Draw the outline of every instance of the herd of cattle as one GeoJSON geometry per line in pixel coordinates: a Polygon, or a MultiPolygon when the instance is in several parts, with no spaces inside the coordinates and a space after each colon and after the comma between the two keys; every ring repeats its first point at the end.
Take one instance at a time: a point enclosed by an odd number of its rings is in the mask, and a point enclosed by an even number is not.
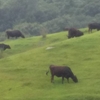
{"type": "MultiPolygon", "coordinates": [[[[73,28],[65,28],[64,30],[68,31],[68,38],[79,37],[85,34],[81,31],[77,29],[73,28]]],[[[6,33],[8,39],[10,39],[10,37],[15,37],[16,38],[20,37],[25,38],[25,36],[18,30],[7,30],[6,33]]],[[[88,25],[88,31],[91,32],[92,32],[93,28],[94,29],[100,30],[100,23],[91,23],[89,24],[88,25]]],[[[0,44],[0,49],[4,50],[12,48],[8,45],[4,44],[0,44]]]]}
{"type": "MultiPolygon", "coordinates": [[[[71,78],[76,84],[78,81],[77,77],[73,74],[72,70],[67,66],[62,66],[50,65],[50,66],[49,69],[50,67],[51,77],[51,82],[53,82],[54,78],[55,77],[53,76],[62,77],[62,84],[64,80],[65,77],[68,81],[69,83],[69,78],[71,78]]],[[[68,31],[68,38],[78,37],[83,35],[85,34],[81,31],[77,29],[73,28],[67,28],[63,29],[68,31]]],[[[7,38],[9,39],[11,37],[15,37],[16,38],[20,37],[25,38],[25,36],[18,30],[9,30],[7,31],[6,32],[7,38]]],[[[93,28],[94,29],[100,30],[100,23],[91,23],[88,25],[88,29],[90,29],[87,31],[92,32],[93,28]]],[[[5,44],[1,43],[3,44],[0,44],[0,49],[4,51],[4,50],[8,49],[12,49],[11,48],[9,45],[5,44]]],[[[46,73],[47,75],[49,71],[47,71],[46,73]]]]}
{"type": "MultiPolygon", "coordinates": [[[[68,38],[78,37],[83,35],[85,34],[81,31],[77,29],[73,28],[67,28],[63,29],[68,31],[68,38]]],[[[7,38],[9,39],[11,37],[15,37],[16,38],[20,37],[25,38],[25,36],[18,30],[9,30],[7,31],[6,32],[7,38]]],[[[91,23],[89,24],[88,25],[88,31],[91,32],[92,32],[93,28],[94,29],[100,30],[100,23],[91,23]]]]}
{"type": "MultiPolygon", "coordinates": [[[[63,29],[68,31],[68,38],[78,37],[83,35],[85,34],[81,31],[77,29],[73,28],[67,28],[63,29]]],[[[92,32],[93,29],[97,29],[98,32],[100,29],[100,23],[91,23],[89,24],[88,25],[88,32],[92,32]]]]}

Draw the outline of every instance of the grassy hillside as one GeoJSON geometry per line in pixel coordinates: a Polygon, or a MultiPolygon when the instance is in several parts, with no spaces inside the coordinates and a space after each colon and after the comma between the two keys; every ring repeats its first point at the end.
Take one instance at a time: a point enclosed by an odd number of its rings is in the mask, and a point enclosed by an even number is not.
{"type": "Polygon", "coordinates": [[[100,44],[99,46],[100,40],[100,31],[89,34],[85,33],[85,35],[81,37],[69,39],[67,39],[66,34],[66,32],[62,32],[54,34],[47,35],[47,39],[43,39],[40,37],[34,37],[23,39],[12,40],[8,40],[4,41],[6,43],[10,45],[12,49],[11,50],[7,50],[3,53],[3,57],[0,61],[0,100],[100,100],[100,88],[99,90],[100,82],[100,66],[99,68],[100,63],[99,58],[100,60],[100,44]],[[63,85],[61,82],[61,78],[59,78],[55,77],[53,85],[50,81],[50,72],[48,76],[44,75],[48,69],[50,64],[61,65],[67,65],[71,68],[74,73],[78,78],[79,82],[75,84],[70,78],[70,83],[67,83],[67,82],[66,78],[63,85]],[[49,46],[53,46],[55,48],[48,50],[46,50],[47,46],[48,48],[49,46]]]}

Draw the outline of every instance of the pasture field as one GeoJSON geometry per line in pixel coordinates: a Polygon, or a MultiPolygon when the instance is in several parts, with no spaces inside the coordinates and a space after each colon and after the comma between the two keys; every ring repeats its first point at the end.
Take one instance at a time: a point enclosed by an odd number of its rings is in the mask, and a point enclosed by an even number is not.
{"type": "Polygon", "coordinates": [[[100,31],[96,31],[92,33],[85,33],[85,35],[80,37],[68,39],[66,35],[68,33],[65,31],[66,32],[61,32],[47,35],[47,38],[43,39],[42,38],[41,36],[35,37],[30,37],[23,39],[20,38],[15,40],[7,40],[3,42],[10,45],[12,49],[4,51],[1,55],[0,64],[0,100],[100,100],[100,31]],[[50,83],[50,73],[46,76],[46,71],[49,70],[49,66],[50,64],[59,65],[66,65],[70,67],[75,75],[76,75],[79,81],[78,83],[74,83],[70,78],[69,82],[69,84],[65,78],[64,83],[62,85],[61,78],[54,77],[54,83],[50,83]],[[47,47],[51,47],[51,46],[55,48],[48,50],[46,50],[47,47]]]}

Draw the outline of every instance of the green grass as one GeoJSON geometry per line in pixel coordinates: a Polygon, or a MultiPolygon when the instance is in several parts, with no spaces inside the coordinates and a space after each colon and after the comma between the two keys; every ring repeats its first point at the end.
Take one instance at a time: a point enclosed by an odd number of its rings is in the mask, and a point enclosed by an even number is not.
{"type": "MultiPolygon", "coordinates": [[[[86,32],[84,36],[76,38],[68,39],[67,38],[66,34],[68,33],[66,32],[61,32],[53,34],[47,35],[47,39],[42,39],[42,37],[32,37],[24,39],[18,38],[20,39],[14,40],[7,40],[3,42],[10,45],[12,49],[11,50],[7,50],[3,52],[3,56],[0,60],[0,100],[100,100],[100,88],[99,90],[100,84],[100,43],[100,32],[94,31],[93,33],[89,34],[86,32]],[[68,65],[72,70],[77,77],[79,81],[78,83],[74,83],[70,78],[70,84],[69,82],[68,84],[66,79],[64,80],[64,84],[61,83],[61,78],[59,78],[55,77],[53,85],[50,81],[50,72],[47,77],[45,73],[48,69],[50,64],[61,65],[68,65]],[[47,46],[48,48],[49,46],[53,46],[54,48],[50,50],[46,50],[47,46]]],[[[86,29],[82,29],[83,31],[86,29]]]]}

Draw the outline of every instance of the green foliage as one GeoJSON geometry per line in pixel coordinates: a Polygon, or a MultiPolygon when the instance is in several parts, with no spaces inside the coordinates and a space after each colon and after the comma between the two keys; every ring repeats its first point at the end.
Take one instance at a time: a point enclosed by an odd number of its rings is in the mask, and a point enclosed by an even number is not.
{"type": "Polygon", "coordinates": [[[24,34],[25,32],[26,37],[27,36],[40,35],[40,33],[41,25],[37,23],[32,23],[34,24],[30,23],[25,23],[27,22],[23,23],[22,23],[15,26],[14,29],[18,29],[22,31],[24,34]]]}
{"type": "Polygon", "coordinates": [[[100,78],[100,66],[99,68],[100,63],[99,58],[100,60],[100,54],[99,50],[100,46],[98,43],[100,42],[100,34],[99,30],[98,32],[94,30],[93,33],[89,34],[85,31],[88,29],[80,29],[85,32],[84,36],[70,39],[67,39],[66,34],[67,36],[67,32],[61,32],[53,34],[48,34],[46,39],[41,38],[41,36],[35,37],[29,37],[24,39],[20,38],[16,40],[7,40],[3,42],[6,43],[10,45],[11,46],[11,50],[7,50],[3,52],[3,56],[4,56],[0,61],[0,100],[67,100],[65,99],[72,100],[99,100],[100,98],[99,92],[100,92],[99,88],[100,78]],[[68,84],[66,79],[64,80],[64,84],[61,83],[61,78],[55,77],[53,85],[50,81],[50,72],[47,77],[45,74],[48,69],[50,64],[61,65],[67,65],[71,68],[74,73],[78,78],[79,82],[75,83],[70,79],[68,84]],[[50,46],[54,47],[53,49],[47,50],[45,49],[50,46]]]}
{"type": "Polygon", "coordinates": [[[48,31],[48,33],[51,33],[61,31],[66,27],[70,27],[81,28],[87,27],[87,24],[91,22],[99,22],[100,18],[100,14],[99,13],[100,9],[99,4],[100,6],[100,0],[79,0],[20,0],[0,0],[0,32],[4,31],[8,29],[14,29],[15,27],[18,29],[20,29],[27,34],[27,36],[39,35],[41,34],[40,32],[42,25],[44,28],[45,26],[48,31]]]}
{"type": "Polygon", "coordinates": [[[40,32],[42,36],[42,38],[46,38],[48,31],[46,28],[42,27],[40,31],[40,32]]]}

